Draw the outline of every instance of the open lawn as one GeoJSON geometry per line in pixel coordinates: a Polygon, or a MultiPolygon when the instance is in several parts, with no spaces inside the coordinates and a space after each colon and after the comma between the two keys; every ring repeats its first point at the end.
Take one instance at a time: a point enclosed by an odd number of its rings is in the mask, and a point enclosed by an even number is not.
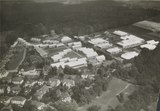
{"type": "Polygon", "coordinates": [[[88,107],[93,105],[97,105],[101,107],[101,110],[99,111],[106,111],[106,109],[107,109],[109,105],[113,107],[113,108],[120,104],[116,97],[116,95],[123,91],[124,91],[124,92],[129,94],[133,92],[135,87],[132,85],[126,82],[116,78],[114,78],[110,81],[108,89],[105,93],[104,91],[101,96],[93,100],[90,104],[80,107],[79,107],[78,111],[87,111],[87,109],[88,107]]]}
{"type": "Polygon", "coordinates": [[[143,34],[149,33],[152,32],[146,29],[144,29],[131,25],[129,26],[120,27],[119,30],[121,30],[129,33],[134,35],[139,36],[143,34]]]}
{"type": "Polygon", "coordinates": [[[77,53],[73,51],[72,51],[68,53],[67,53],[64,58],[66,57],[73,58],[80,58],[82,56],[77,53]]]}
{"type": "Polygon", "coordinates": [[[24,49],[20,51],[12,57],[10,61],[7,63],[7,68],[6,66],[7,70],[16,70],[19,65],[21,62],[23,58],[25,51],[25,49],[24,49]]]}
{"type": "Polygon", "coordinates": [[[58,54],[58,52],[60,52],[64,50],[64,49],[68,49],[65,47],[61,47],[57,48],[51,48],[45,49],[46,53],[47,51],[50,57],[51,56],[58,54]]]}

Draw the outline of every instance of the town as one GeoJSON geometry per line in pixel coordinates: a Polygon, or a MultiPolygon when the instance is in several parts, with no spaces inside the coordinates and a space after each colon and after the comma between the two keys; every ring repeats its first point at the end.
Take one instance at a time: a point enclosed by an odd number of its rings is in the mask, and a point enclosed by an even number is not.
{"type": "MultiPolygon", "coordinates": [[[[123,31],[120,29],[115,29],[113,30],[109,30],[102,32],[93,33],[89,35],[84,35],[71,37],[61,34],[56,34],[54,30],[51,30],[49,34],[43,35],[36,37],[32,38],[28,41],[23,38],[24,37],[19,37],[15,42],[10,48],[2,63],[0,68],[1,72],[0,77],[0,104],[3,108],[0,110],[4,111],[7,109],[10,111],[16,110],[17,111],[24,111],[28,110],[35,111],[65,111],[61,108],[66,108],[66,111],[75,111],[74,108],[88,103],[96,97],[100,96],[102,92],[108,90],[108,84],[113,78],[112,74],[116,71],[117,64],[123,67],[128,68],[132,66],[132,59],[138,56],[143,48],[150,50],[154,50],[159,43],[157,39],[143,38],[128,32],[123,31]]],[[[134,87],[131,85],[129,85],[121,91],[115,98],[120,102],[127,97],[126,92],[130,95],[133,91],[129,91],[126,89],[134,87]]],[[[149,30],[158,29],[151,21],[143,21],[135,24],[134,23],[135,27],[142,28],[147,27],[143,25],[149,24],[149,30]]],[[[114,108],[111,101],[108,106],[114,108]]],[[[111,109],[106,111],[112,111],[111,109]]],[[[114,80],[117,81],[118,79],[114,80]]]]}

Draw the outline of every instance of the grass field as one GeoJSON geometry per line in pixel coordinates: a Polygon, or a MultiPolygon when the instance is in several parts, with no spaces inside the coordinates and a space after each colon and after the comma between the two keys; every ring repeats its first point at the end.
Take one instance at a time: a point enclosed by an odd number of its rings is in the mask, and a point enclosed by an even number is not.
{"type": "Polygon", "coordinates": [[[135,35],[139,36],[143,34],[150,33],[151,31],[144,29],[131,25],[130,26],[120,27],[119,30],[121,30],[135,35]]]}
{"type": "Polygon", "coordinates": [[[24,49],[20,51],[12,57],[12,58],[7,64],[7,68],[6,66],[7,70],[15,70],[18,66],[23,58],[23,55],[25,51],[24,49]]]}
{"type": "Polygon", "coordinates": [[[128,89],[124,91],[127,93],[131,93],[134,89],[133,85],[130,84],[126,82],[116,78],[114,78],[110,81],[109,86],[109,87],[107,91],[102,93],[102,95],[94,100],[89,104],[81,107],[79,107],[78,111],[87,111],[87,109],[88,107],[93,105],[97,105],[101,107],[101,110],[99,111],[106,111],[106,109],[107,109],[109,105],[113,107],[113,108],[120,104],[116,97],[116,94],[120,93],[122,91],[127,88],[128,89]]]}
{"type": "Polygon", "coordinates": [[[75,58],[80,58],[81,56],[72,51],[68,53],[63,57],[66,58],[64,57],[75,58]]]}
{"type": "Polygon", "coordinates": [[[65,47],[61,47],[57,48],[53,48],[45,49],[45,51],[49,53],[49,56],[52,56],[58,54],[58,52],[60,52],[64,50],[64,49],[68,49],[65,47]]]}

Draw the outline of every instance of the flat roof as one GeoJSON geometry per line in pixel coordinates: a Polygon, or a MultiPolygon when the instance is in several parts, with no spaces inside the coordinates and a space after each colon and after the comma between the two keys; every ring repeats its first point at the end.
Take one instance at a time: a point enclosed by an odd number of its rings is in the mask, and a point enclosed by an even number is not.
{"type": "Polygon", "coordinates": [[[115,47],[107,49],[107,52],[112,53],[114,53],[122,51],[122,49],[118,47],[115,47]]]}
{"type": "Polygon", "coordinates": [[[145,44],[140,46],[142,48],[146,48],[150,50],[154,50],[156,47],[156,45],[149,44],[145,44]]]}
{"type": "Polygon", "coordinates": [[[121,55],[122,58],[128,60],[129,60],[139,55],[137,52],[133,51],[131,52],[127,52],[121,55]]]}

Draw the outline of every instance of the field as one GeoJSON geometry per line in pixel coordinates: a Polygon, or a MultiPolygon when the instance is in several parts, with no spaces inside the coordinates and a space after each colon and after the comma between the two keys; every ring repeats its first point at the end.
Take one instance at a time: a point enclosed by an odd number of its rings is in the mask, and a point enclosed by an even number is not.
{"type": "Polygon", "coordinates": [[[74,58],[78,58],[83,57],[81,55],[73,51],[68,53],[63,57],[66,58],[64,57],[74,58]]]}
{"type": "Polygon", "coordinates": [[[7,64],[7,65],[6,69],[9,70],[16,70],[19,65],[21,62],[23,58],[25,51],[25,49],[24,49],[20,51],[12,57],[12,58],[7,64]]]}
{"type": "Polygon", "coordinates": [[[112,106],[113,108],[120,104],[116,97],[116,95],[120,93],[120,92],[125,90],[126,91],[124,92],[129,94],[133,92],[134,90],[134,86],[126,82],[116,78],[114,78],[110,81],[108,90],[105,92],[99,97],[94,100],[89,104],[81,107],[79,107],[78,111],[88,111],[86,110],[89,106],[96,105],[101,106],[101,110],[99,111],[107,111],[105,110],[109,107],[107,106],[112,106]]]}
{"type": "Polygon", "coordinates": [[[131,25],[129,26],[120,27],[119,30],[120,30],[130,33],[134,35],[141,36],[143,34],[150,33],[151,31],[144,29],[131,25]]]}
{"type": "Polygon", "coordinates": [[[65,49],[68,49],[65,47],[60,47],[58,48],[53,48],[45,49],[46,52],[48,52],[49,56],[52,56],[57,54],[65,49]]]}

